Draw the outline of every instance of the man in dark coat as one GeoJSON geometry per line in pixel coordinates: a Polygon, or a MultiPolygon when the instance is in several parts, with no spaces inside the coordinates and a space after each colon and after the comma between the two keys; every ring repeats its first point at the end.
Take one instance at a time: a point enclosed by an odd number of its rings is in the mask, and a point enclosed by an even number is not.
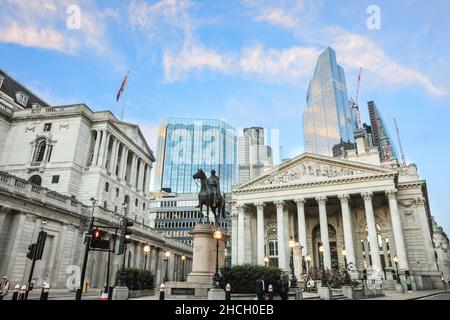
{"type": "Polygon", "coordinates": [[[257,279],[256,284],[256,291],[257,299],[260,300],[265,300],[265,287],[264,278],[265,277],[261,276],[257,279]]]}
{"type": "Polygon", "coordinates": [[[279,294],[282,300],[288,300],[288,296],[289,284],[288,275],[283,275],[278,282],[278,284],[279,294]]]}

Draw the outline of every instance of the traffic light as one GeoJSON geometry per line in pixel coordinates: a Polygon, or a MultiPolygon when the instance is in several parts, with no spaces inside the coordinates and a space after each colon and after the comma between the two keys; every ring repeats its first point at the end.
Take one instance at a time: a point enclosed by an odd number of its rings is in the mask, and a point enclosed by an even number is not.
{"type": "Polygon", "coordinates": [[[133,232],[129,227],[133,226],[133,222],[132,222],[126,218],[124,218],[121,222],[120,226],[119,247],[117,255],[123,254],[125,249],[126,244],[131,242],[131,240],[130,236],[133,232]]]}
{"type": "Polygon", "coordinates": [[[90,247],[94,249],[96,248],[101,249],[109,249],[109,240],[104,240],[102,239],[105,233],[106,232],[96,229],[94,229],[91,234],[91,240],[90,247]]]}
{"type": "Polygon", "coordinates": [[[33,260],[34,252],[35,254],[37,244],[36,243],[32,243],[34,244],[29,245],[28,249],[27,256],[29,259],[33,260]]]}

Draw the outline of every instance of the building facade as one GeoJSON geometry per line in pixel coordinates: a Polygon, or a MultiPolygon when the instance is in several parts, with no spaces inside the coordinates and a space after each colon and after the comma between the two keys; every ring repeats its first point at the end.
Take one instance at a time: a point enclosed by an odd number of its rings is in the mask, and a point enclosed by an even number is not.
{"type": "MultiPolygon", "coordinates": [[[[23,284],[27,281],[31,263],[26,257],[28,246],[36,240],[38,231],[42,228],[48,233],[43,258],[36,263],[33,281],[38,288],[45,281],[51,284],[52,288],[73,288],[79,285],[79,270],[82,264],[83,236],[88,229],[90,217],[94,215],[96,224],[110,228],[104,234],[105,239],[115,240],[113,231],[118,225],[119,219],[124,216],[134,221],[132,240],[123,256],[113,255],[110,284],[114,284],[115,271],[124,263],[127,267],[145,268],[154,272],[157,285],[164,276],[164,251],[171,251],[172,255],[167,261],[168,279],[180,279],[181,256],[187,256],[185,273],[189,271],[192,248],[181,243],[167,238],[151,227],[148,213],[150,174],[155,159],[138,126],[117,120],[110,111],[94,112],[84,104],[64,106],[50,106],[8,74],[2,71],[0,78],[0,273],[7,275],[12,283],[23,284]],[[97,199],[94,207],[91,202],[91,198],[97,199]],[[144,247],[151,250],[143,252],[144,247]]],[[[88,284],[92,287],[101,287],[105,286],[107,255],[103,252],[90,252],[87,273],[88,284]]]]}
{"type": "Polygon", "coordinates": [[[232,186],[236,183],[237,171],[237,141],[236,130],[221,120],[170,118],[161,123],[157,149],[158,156],[156,165],[155,180],[155,191],[170,188],[172,192],[192,194],[198,192],[198,187],[192,177],[199,168],[209,175],[210,170],[215,170],[217,176],[221,179],[221,192],[231,192],[232,186]]]}
{"type": "Polygon", "coordinates": [[[315,69],[313,77],[309,84],[306,100],[306,108],[303,114],[303,123],[305,147],[306,152],[325,155],[329,156],[333,156],[333,147],[343,143],[355,143],[353,131],[357,128],[355,116],[348,98],[344,70],[341,66],[337,64],[335,51],[331,48],[327,48],[319,57],[315,69]]]}
{"type": "MultiPolygon", "coordinates": [[[[395,161],[381,163],[375,148],[370,149],[365,146],[343,159],[308,153],[303,154],[282,164],[260,177],[243,184],[233,190],[232,223],[232,264],[253,263],[264,264],[263,258],[268,255],[272,264],[288,271],[289,252],[288,241],[293,238],[301,247],[294,256],[299,277],[302,269],[300,261],[308,255],[312,258],[312,266],[330,268],[344,264],[343,248],[345,248],[347,262],[360,272],[366,268],[369,275],[377,271],[384,273],[385,287],[394,286],[392,272],[395,268],[393,257],[398,256],[401,279],[405,282],[404,271],[411,271],[413,290],[442,288],[442,283],[433,249],[431,221],[426,182],[419,178],[415,164],[399,167],[395,161]],[[318,250],[322,245],[324,252],[318,250]]],[[[358,146],[365,145],[362,136],[357,141],[358,146]]]]}
{"type": "Polygon", "coordinates": [[[259,176],[269,170],[273,167],[272,148],[264,143],[264,129],[260,127],[252,127],[243,129],[243,136],[238,137],[238,153],[239,175],[238,184],[242,183],[259,176]]]}

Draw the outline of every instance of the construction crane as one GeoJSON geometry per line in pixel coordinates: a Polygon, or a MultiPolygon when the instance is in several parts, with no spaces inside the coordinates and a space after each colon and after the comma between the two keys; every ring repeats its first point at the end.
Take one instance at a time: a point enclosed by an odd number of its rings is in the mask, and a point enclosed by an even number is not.
{"type": "Polygon", "coordinates": [[[401,142],[399,131],[396,120],[394,117],[394,122],[397,134],[400,150],[401,154],[402,164],[404,166],[406,166],[406,161],[401,142]]]}
{"type": "Polygon", "coordinates": [[[360,84],[361,78],[362,68],[361,66],[358,76],[357,81],[356,96],[354,101],[353,98],[350,97],[350,98],[352,102],[352,107],[355,111],[357,123],[357,129],[361,129],[362,127],[361,119],[359,109],[358,101],[360,84]]]}

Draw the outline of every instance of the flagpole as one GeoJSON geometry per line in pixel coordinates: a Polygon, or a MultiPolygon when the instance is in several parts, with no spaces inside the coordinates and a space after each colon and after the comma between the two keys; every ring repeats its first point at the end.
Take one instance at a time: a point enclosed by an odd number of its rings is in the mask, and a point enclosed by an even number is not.
{"type": "Polygon", "coordinates": [[[123,121],[125,105],[127,96],[127,94],[128,88],[127,90],[129,78],[129,73],[130,73],[128,69],[127,74],[127,83],[125,85],[125,91],[124,98],[122,106],[121,115],[121,121],[123,121]]]}

